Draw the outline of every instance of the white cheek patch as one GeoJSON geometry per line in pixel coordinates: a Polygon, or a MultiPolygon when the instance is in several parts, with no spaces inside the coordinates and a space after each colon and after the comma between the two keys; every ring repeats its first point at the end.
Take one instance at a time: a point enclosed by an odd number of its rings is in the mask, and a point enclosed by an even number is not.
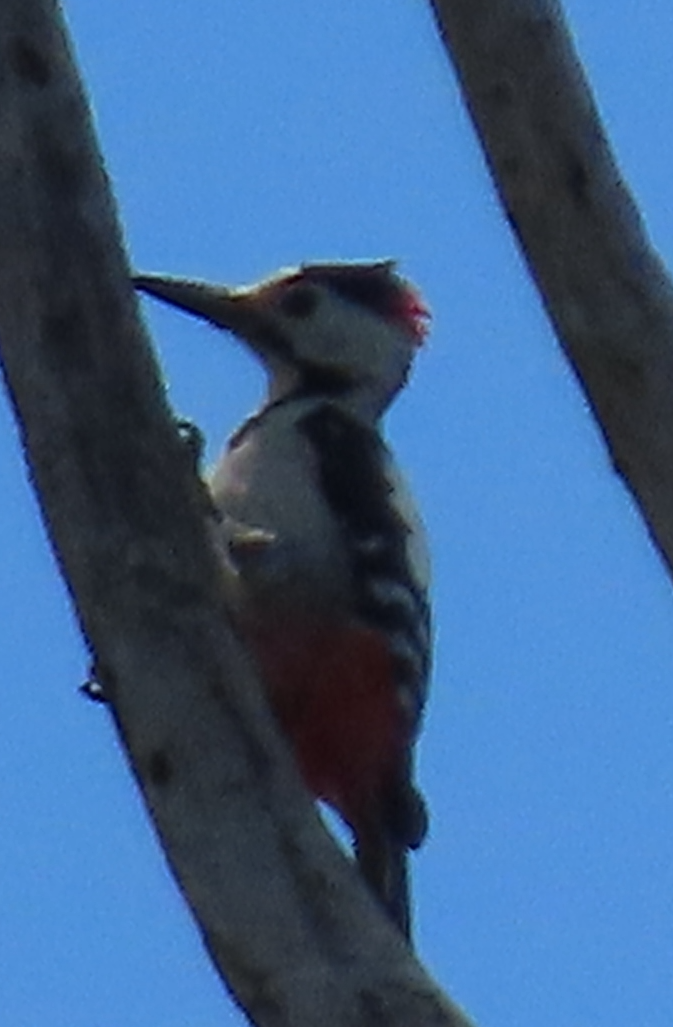
{"type": "Polygon", "coordinates": [[[295,357],[300,361],[350,370],[357,377],[366,376],[370,378],[381,377],[386,380],[391,375],[398,379],[401,375],[401,368],[409,359],[409,347],[398,325],[323,289],[320,295],[320,303],[314,315],[301,321],[286,320],[283,333],[294,342],[295,357]]]}

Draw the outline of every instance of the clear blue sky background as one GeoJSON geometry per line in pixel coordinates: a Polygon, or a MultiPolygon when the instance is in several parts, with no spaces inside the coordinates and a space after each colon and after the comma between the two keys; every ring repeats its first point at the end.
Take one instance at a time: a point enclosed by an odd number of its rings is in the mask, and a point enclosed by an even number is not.
{"type": "MultiPolygon", "coordinates": [[[[419,948],[430,969],[483,1027],[613,1027],[617,1024],[672,1027],[673,1004],[673,593],[629,497],[610,469],[603,444],[552,335],[495,199],[453,78],[422,0],[310,2],[71,0],[66,5],[134,261],[137,267],[242,282],[303,259],[398,256],[436,312],[431,343],[419,358],[414,383],[391,417],[390,433],[422,502],[435,553],[436,665],[434,690],[420,752],[421,777],[432,808],[432,838],[414,862],[419,948]]],[[[77,696],[87,668],[84,654],[28,488],[7,408],[0,419],[2,580],[0,628],[0,1021],[13,1027],[212,1027],[243,1022],[218,984],[164,865],[104,711],[77,696]]],[[[660,251],[673,257],[670,122],[673,92],[671,0],[617,0],[605,5],[572,0],[566,8],[616,150],[660,251]]],[[[176,409],[204,426],[214,457],[224,437],[258,401],[262,375],[233,343],[171,311],[146,308],[176,409]]]]}

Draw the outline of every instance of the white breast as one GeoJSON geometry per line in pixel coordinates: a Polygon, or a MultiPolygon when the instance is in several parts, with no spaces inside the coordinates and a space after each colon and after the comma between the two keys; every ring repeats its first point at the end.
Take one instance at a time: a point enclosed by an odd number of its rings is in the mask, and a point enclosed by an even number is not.
{"type": "Polygon", "coordinates": [[[261,588],[282,602],[290,597],[284,589],[291,588],[294,601],[333,603],[349,589],[348,565],[339,528],[318,486],[314,454],[304,435],[296,429],[298,403],[291,408],[281,406],[268,412],[258,423],[251,426],[217,464],[210,478],[210,488],[217,508],[225,516],[242,525],[268,532],[275,540],[264,552],[261,548],[242,571],[251,589],[261,588]]]}

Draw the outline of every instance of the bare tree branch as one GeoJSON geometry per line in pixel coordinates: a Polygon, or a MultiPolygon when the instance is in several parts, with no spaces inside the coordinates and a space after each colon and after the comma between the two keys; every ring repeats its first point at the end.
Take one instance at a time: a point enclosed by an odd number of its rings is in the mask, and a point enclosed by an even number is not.
{"type": "Polygon", "coordinates": [[[202,498],[185,449],[175,431],[145,334],[138,320],[112,204],[54,0],[5,0],[0,9],[0,334],[6,379],[45,520],[124,745],[169,861],[198,922],[210,954],[240,1002],[258,1025],[427,1025],[469,1027],[467,1019],[433,985],[323,829],[259,698],[259,689],[227,623],[222,578],[208,538],[202,498]]]}
{"type": "Polygon", "coordinates": [[[673,289],[661,261],[651,247],[634,204],[619,174],[559,7],[555,0],[432,0],[439,26],[458,75],[499,194],[565,352],[579,378],[607,442],[614,465],[635,496],[653,538],[671,570],[673,566],[673,289]]]}

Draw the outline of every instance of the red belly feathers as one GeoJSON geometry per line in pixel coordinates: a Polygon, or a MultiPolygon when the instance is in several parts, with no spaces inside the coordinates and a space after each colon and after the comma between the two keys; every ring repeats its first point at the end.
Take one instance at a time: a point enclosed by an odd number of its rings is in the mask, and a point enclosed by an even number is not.
{"type": "Polygon", "coordinates": [[[285,624],[283,630],[256,632],[249,639],[258,660],[272,708],[292,746],[302,775],[309,789],[316,797],[332,805],[352,827],[357,827],[379,795],[405,744],[402,718],[396,699],[392,661],[384,635],[357,625],[318,626],[308,629],[285,624]]]}

